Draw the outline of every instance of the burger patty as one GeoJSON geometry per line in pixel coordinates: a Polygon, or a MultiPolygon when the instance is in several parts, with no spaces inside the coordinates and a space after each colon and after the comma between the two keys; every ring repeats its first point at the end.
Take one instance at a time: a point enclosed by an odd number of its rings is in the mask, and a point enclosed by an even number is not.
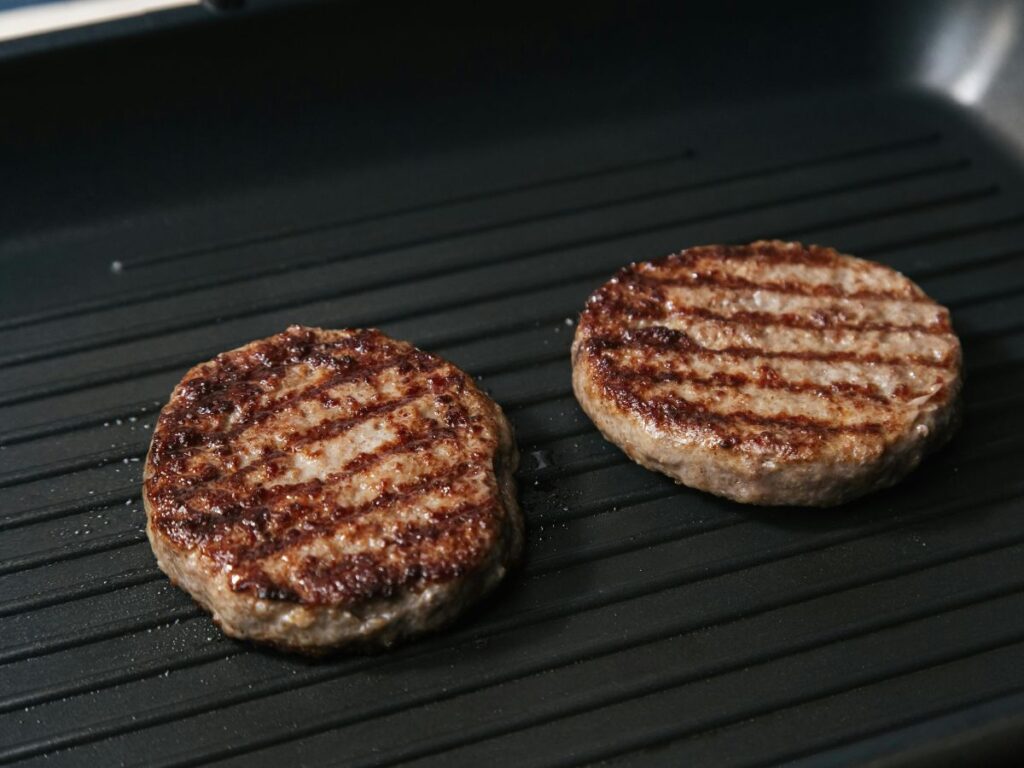
{"type": "Polygon", "coordinates": [[[512,478],[518,458],[509,424],[498,406],[476,388],[470,377],[450,363],[373,330],[329,330],[295,327],[223,354],[190,370],[174,391],[157,422],[145,468],[143,493],[149,539],[161,569],[208,611],[227,634],[294,650],[314,652],[349,644],[382,645],[443,625],[498,583],[522,550],[523,530],[512,478]]]}
{"type": "Polygon", "coordinates": [[[830,248],[772,241],[739,246],[705,246],[626,267],[591,296],[578,326],[572,349],[574,391],[582,407],[605,436],[641,465],[664,472],[683,484],[743,502],[772,505],[831,506],[898,481],[930,451],[948,440],[958,421],[961,383],[961,346],[951,327],[949,313],[906,277],[883,265],[840,254],[830,248]]]}

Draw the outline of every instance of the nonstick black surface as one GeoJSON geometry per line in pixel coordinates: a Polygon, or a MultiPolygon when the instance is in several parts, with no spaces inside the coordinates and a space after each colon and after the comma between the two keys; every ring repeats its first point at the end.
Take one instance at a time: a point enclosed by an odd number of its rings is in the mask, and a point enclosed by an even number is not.
{"type": "MultiPolygon", "coordinates": [[[[0,343],[0,762],[21,765],[386,765],[754,764],[786,760],[838,766],[896,754],[899,760],[1007,757],[1024,707],[1024,420],[1024,194],[1022,169],[965,110],[914,90],[809,73],[820,88],[695,100],[669,95],[684,76],[644,89],[657,67],[624,65],[617,80],[591,41],[553,82],[541,75],[562,50],[534,31],[519,81],[473,47],[415,78],[406,53],[368,85],[346,79],[344,46],[311,32],[306,53],[279,41],[302,25],[287,19],[222,49],[219,28],[65,54],[63,60],[11,63],[5,87],[24,111],[6,112],[3,312],[0,343]],[[450,630],[386,654],[310,662],[230,641],[157,570],[143,531],[139,476],[154,416],[183,372],[198,360],[291,325],[374,326],[446,356],[472,373],[509,413],[521,447],[520,495],[530,531],[525,564],[494,597],[450,630]],[[769,236],[826,244],[900,268],[950,309],[964,346],[968,380],[966,422],[953,442],[897,487],[840,509],[807,511],[745,507],[682,488],[633,464],[597,434],[571,397],[567,350],[585,296],[622,264],[705,242],[741,242],[769,236]],[[604,102],[592,78],[611,77],[604,102]],[[337,60],[338,72],[310,69],[337,60]]],[[[412,34],[381,48],[391,56],[412,34]]],[[[609,23],[597,13],[582,29],[609,23]]],[[[498,60],[518,60],[510,43],[498,60]]]]}

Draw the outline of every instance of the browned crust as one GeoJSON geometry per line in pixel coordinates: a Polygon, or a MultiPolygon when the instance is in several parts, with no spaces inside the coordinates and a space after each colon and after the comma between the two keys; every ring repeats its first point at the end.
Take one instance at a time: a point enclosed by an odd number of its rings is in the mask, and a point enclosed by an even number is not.
{"type": "Polygon", "coordinates": [[[836,253],[833,249],[772,241],[740,246],[701,246],[657,260],[627,266],[591,296],[580,320],[573,346],[574,388],[583,408],[605,434],[640,463],[663,471],[683,482],[743,501],[771,504],[831,504],[894,481],[950,435],[955,424],[960,387],[960,345],[952,331],[947,310],[934,303],[916,284],[887,267],[836,253]],[[753,296],[778,293],[773,311],[749,310],[753,296]],[[801,343],[778,349],[758,342],[774,334],[787,334],[801,343]],[[783,477],[788,472],[820,487],[802,493],[783,477]],[[690,328],[701,323],[722,333],[702,343],[690,328]],[[906,382],[884,390],[870,381],[880,373],[906,382]],[[790,371],[813,365],[818,377],[780,373],[786,365],[790,371]],[[848,378],[821,377],[822,368],[841,366],[848,378]],[[842,272],[846,285],[819,279],[842,272]],[[801,270],[820,278],[814,283],[800,279],[801,270]],[[899,354],[889,351],[893,338],[900,340],[899,354]],[[843,349],[834,348],[836,334],[843,334],[843,349]],[[788,300],[800,310],[778,311],[788,300]],[[919,318],[909,322],[892,319],[906,314],[919,318]],[[825,475],[832,466],[838,479],[830,482],[825,475]]]}
{"type": "MultiPolygon", "coordinates": [[[[363,616],[377,608],[400,611],[417,594],[464,604],[490,589],[521,553],[523,524],[514,497],[512,474],[518,460],[509,425],[498,407],[478,390],[468,376],[451,364],[373,330],[328,331],[293,326],[284,333],[246,345],[193,368],[176,388],[157,423],[145,468],[144,495],[150,538],[162,567],[195,587],[194,572],[261,608],[268,602],[363,616]],[[292,468],[296,455],[323,457],[324,446],[370,425],[393,430],[393,438],[353,455],[327,473],[287,483],[282,473],[292,468]],[[339,503],[338,491],[364,481],[377,483],[358,503],[339,503]],[[279,431],[291,414],[299,421],[310,407],[325,415],[302,428],[279,431]],[[316,555],[321,542],[345,541],[345,552],[316,555]],[[416,467],[392,479],[386,470],[390,465],[416,467]],[[403,510],[404,518],[389,520],[391,510],[403,510]]],[[[388,643],[412,628],[421,632],[452,620],[454,612],[432,603],[432,618],[404,628],[399,616],[385,633],[388,643]]],[[[217,589],[188,589],[220,621],[217,589]]],[[[258,638],[279,646],[314,650],[317,644],[269,636],[258,638]]]]}

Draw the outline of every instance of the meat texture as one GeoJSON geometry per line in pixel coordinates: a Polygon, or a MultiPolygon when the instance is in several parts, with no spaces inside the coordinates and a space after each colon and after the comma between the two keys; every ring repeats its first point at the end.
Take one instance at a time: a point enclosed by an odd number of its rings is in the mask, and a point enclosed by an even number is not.
{"type": "Polygon", "coordinates": [[[441,626],[496,585],[521,553],[523,532],[512,476],[518,460],[510,428],[501,410],[454,365],[373,330],[325,330],[292,326],[285,332],[226,353],[189,371],[174,391],[156,425],[144,475],[147,532],[161,569],[208,610],[226,633],[294,650],[316,652],[351,644],[382,645],[441,626]]]}
{"type": "Polygon", "coordinates": [[[657,260],[629,265],[591,296],[580,320],[572,349],[574,389],[580,404],[604,435],[642,465],[665,473],[684,484],[743,502],[770,505],[831,506],[896,482],[951,436],[958,421],[961,386],[961,350],[947,311],[907,278],[884,265],[840,254],[829,248],[771,241],[739,246],[702,246],[657,260]]]}

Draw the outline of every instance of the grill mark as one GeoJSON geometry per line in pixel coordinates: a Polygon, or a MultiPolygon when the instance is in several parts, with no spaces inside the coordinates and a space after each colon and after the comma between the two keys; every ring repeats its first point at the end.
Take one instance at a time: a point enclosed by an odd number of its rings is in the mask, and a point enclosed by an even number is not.
{"type": "Polygon", "coordinates": [[[258,376],[260,381],[275,383],[292,367],[302,364],[329,368],[349,367],[354,360],[348,356],[338,359],[338,352],[398,352],[400,348],[377,331],[371,330],[356,330],[330,342],[319,342],[316,334],[310,329],[292,327],[282,334],[247,345],[243,349],[223,353],[207,363],[197,366],[196,374],[183,380],[174,399],[180,401],[178,411],[215,412],[225,405],[231,408],[252,404],[243,398],[252,394],[245,386],[253,384],[253,377],[258,376]],[[240,393],[234,387],[243,387],[240,393]]]}
{"type": "Polygon", "coordinates": [[[418,436],[403,434],[394,440],[382,445],[378,449],[360,454],[345,464],[339,472],[331,475],[332,482],[338,482],[377,466],[393,456],[405,454],[412,454],[443,441],[455,440],[458,430],[448,427],[434,426],[427,432],[418,436]]]}
{"type": "Polygon", "coordinates": [[[693,429],[701,433],[711,433],[718,447],[728,450],[749,445],[774,446],[781,456],[795,457],[825,441],[835,430],[824,431],[811,425],[773,421],[754,423],[742,418],[750,414],[739,412],[727,416],[677,398],[665,397],[650,398],[640,397],[628,387],[603,384],[604,391],[624,411],[634,413],[663,430],[693,429]],[[740,420],[751,426],[771,427],[769,431],[751,434],[736,429],[740,420]]]}
{"type": "Polygon", "coordinates": [[[684,332],[661,326],[650,326],[611,333],[593,335],[583,341],[580,347],[584,352],[595,355],[606,349],[617,349],[629,347],[642,347],[683,354],[695,354],[707,359],[729,356],[745,359],[755,358],[786,359],[826,362],[852,362],[865,365],[884,365],[896,367],[911,365],[948,370],[956,360],[956,347],[939,361],[919,355],[905,355],[898,357],[887,357],[873,353],[867,354],[840,351],[816,352],[808,350],[794,351],[772,351],[754,347],[735,346],[713,349],[700,345],[684,332]]]}
{"type": "Polygon", "coordinates": [[[231,578],[231,588],[235,593],[248,594],[260,599],[294,603],[300,603],[304,600],[295,590],[274,580],[263,569],[249,568],[242,572],[237,573],[237,578],[231,578]]]}
{"type": "Polygon", "coordinates": [[[709,399],[702,402],[691,401],[674,394],[662,394],[649,396],[634,389],[634,385],[637,381],[632,371],[624,371],[612,363],[605,355],[594,361],[595,378],[605,393],[615,399],[619,399],[623,393],[628,393],[629,410],[639,413],[663,426],[701,421],[701,425],[714,425],[728,427],[738,422],[757,427],[794,429],[824,436],[841,433],[858,434],[881,434],[884,430],[884,423],[866,422],[855,424],[839,424],[807,416],[783,414],[769,416],[755,413],[746,409],[731,411],[719,411],[708,405],[709,399]]]}
{"type": "Polygon", "coordinates": [[[293,452],[296,448],[312,443],[329,441],[353,429],[374,418],[394,412],[424,397],[430,390],[428,386],[412,386],[406,395],[395,399],[371,404],[360,409],[348,416],[321,422],[303,431],[289,433],[283,436],[282,441],[285,446],[283,453],[293,452]]]}
{"type": "Polygon", "coordinates": [[[781,326],[801,329],[820,330],[835,329],[857,331],[873,331],[891,333],[902,332],[938,336],[951,334],[951,327],[947,317],[943,317],[932,324],[908,324],[902,325],[886,322],[847,322],[821,310],[816,310],[809,315],[801,315],[793,313],[768,313],[748,311],[740,311],[729,315],[718,313],[701,307],[674,305],[670,311],[665,311],[664,318],[674,315],[690,316],[712,321],[763,327],[781,326]]]}
{"type": "Polygon", "coordinates": [[[226,453],[232,439],[254,424],[260,423],[302,399],[308,399],[346,381],[368,380],[393,361],[399,366],[408,364],[410,372],[426,365],[429,370],[444,365],[442,361],[407,345],[397,344],[376,331],[358,330],[331,342],[319,342],[311,329],[293,328],[279,335],[218,356],[214,361],[198,366],[179,386],[160,416],[153,442],[154,464],[161,465],[168,456],[180,458],[183,450],[201,445],[226,453]],[[279,404],[260,405],[264,392],[261,384],[274,387],[291,367],[302,364],[335,369],[334,382],[322,382],[283,398],[279,404]],[[390,354],[385,360],[359,360],[348,355],[338,358],[338,352],[354,352],[377,358],[382,351],[390,354]],[[228,430],[222,422],[228,413],[244,413],[243,422],[228,430]]]}
{"type": "MultiPolygon", "coordinates": [[[[702,261],[716,261],[720,263],[739,261],[753,261],[774,266],[780,263],[805,265],[829,268],[841,266],[862,274],[868,272],[868,264],[860,260],[842,256],[833,248],[772,240],[739,245],[718,245],[698,246],[648,262],[628,266],[620,272],[619,278],[627,278],[642,271],[650,272],[665,267],[673,270],[690,269],[702,261]]],[[[931,302],[926,295],[896,271],[879,264],[873,264],[870,268],[886,270],[895,278],[904,280],[906,284],[906,293],[862,291],[856,296],[869,301],[875,294],[884,298],[891,294],[894,300],[915,302],[919,300],[931,302]]],[[[799,283],[812,288],[817,286],[805,283],[799,283]]]]}
{"type": "Polygon", "coordinates": [[[787,248],[783,241],[759,241],[751,244],[735,245],[712,245],[698,246],[651,261],[652,266],[667,266],[680,267],[691,266],[701,260],[712,260],[722,262],[737,260],[776,263],[783,261],[787,263],[831,267],[843,262],[836,250],[815,245],[804,246],[797,248],[787,248]]]}
{"type": "Polygon", "coordinates": [[[494,524],[496,520],[489,519],[492,514],[501,512],[497,500],[492,498],[482,502],[464,502],[458,506],[431,514],[425,522],[417,521],[405,521],[396,525],[389,537],[389,542],[401,547],[406,547],[427,542],[433,542],[470,520],[479,519],[482,525],[494,524]]]}
{"type": "Polygon", "coordinates": [[[434,469],[433,473],[381,492],[375,497],[361,504],[342,506],[324,499],[332,487],[327,480],[318,478],[292,485],[288,488],[258,488],[239,496],[225,489],[210,488],[203,500],[207,507],[220,506],[219,514],[185,505],[157,509],[153,518],[154,525],[175,542],[185,547],[201,547],[218,562],[232,565],[236,574],[245,563],[263,559],[283,550],[335,531],[339,525],[349,523],[372,511],[406,502],[412,498],[451,485],[470,472],[481,469],[472,462],[464,461],[434,469]]]}
{"type": "MultiPolygon", "coordinates": [[[[292,454],[300,447],[316,442],[324,442],[338,437],[370,420],[396,411],[423,397],[430,390],[425,386],[419,386],[402,398],[369,405],[347,416],[319,423],[304,431],[288,433],[282,440],[284,447],[269,453],[260,459],[233,471],[201,476],[199,480],[207,483],[220,482],[229,486],[240,486],[245,477],[256,471],[272,466],[275,462],[292,454]]],[[[201,487],[194,486],[184,487],[173,500],[178,503],[190,499],[200,491],[201,487]]],[[[179,475],[185,475],[185,470],[179,470],[179,475]]]]}
{"type": "MultiPolygon", "coordinates": [[[[161,474],[176,474],[184,487],[172,488],[173,498],[162,498],[161,502],[176,504],[191,498],[201,490],[200,484],[219,480],[229,485],[238,485],[245,476],[268,466],[306,444],[335,438],[370,419],[388,414],[426,395],[431,387],[439,389],[454,383],[461,388],[464,375],[454,369],[444,376],[435,376],[426,383],[419,383],[402,398],[366,406],[348,416],[320,423],[304,432],[297,432],[284,436],[283,447],[244,467],[227,473],[211,465],[190,471],[187,465],[190,454],[187,449],[198,446],[212,451],[222,459],[221,466],[228,465],[233,454],[226,433],[204,434],[194,430],[185,429],[173,430],[165,423],[159,424],[154,439],[153,463],[161,468],[161,474]],[[167,455],[174,457],[169,462],[167,455]]],[[[434,362],[422,372],[427,373],[448,365],[442,360],[420,353],[434,362]]],[[[462,421],[467,417],[461,412],[462,421]]]]}
{"type": "MultiPolygon", "coordinates": [[[[796,381],[785,379],[771,366],[763,365],[758,368],[756,377],[738,372],[715,372],[709,376],[700,376],[692,371],[676,371],[666,370],[653,365],[632,365],[627,369],[608,361],[614,367],[615,375],[631,378],[638,382],[686,384],[690,383],[705,387],[738,388],[752,385],[762,389],[785,391],[792,393],[809,393],[817,395],[831,402],[837,402],[838,397],[854,397],[887,406],[892,400],[880,392],[877,387],[849,382],[834,382],[824,386],[807,380],[796,381]]],[[[894,400],[910,400],[914,395],[907,386],[894,392],[894,400]]]]}
{"type": "MultiPolygon", "coordinates": [[[[298,547],[316,538],[321,538],[333,534],[341,523],[349,523],[377,510],[396,507],[436,491],[444,492],[475,469],[480,469],[471,462],[459,462],[438,472],[383,492],[376,497],[359,505],[347,506],[334,505],[324,511],[324,516],[315,520],[304,519],[302,527],[295,527],[292,520],[286,521],[287,529],[246,547],[234,547],[228,554],[236,568],[272,557],[288,549],[298,547]]],[[[318,491],[324,487],[323,481],[312,481],[318,491]]],[[[302,513],[308,513],[309,505],[302,504],[302,513]]]]}
{"type": "Polygon", "coordinates": [[[622,277],[619,281],[619,285],[626,284],[654,288],[663,288],[667,286],[690,287],[710,287],[720,289],[761,291],[811,297],[824,297],[864,301],[895,302],[933,304],[932,300],[926,296],[922,296],[895,291],[875,291],[871,290],[845,291],[835,286],[827,284],[812,284],[794,280],[782,281],[755,281],[737,276],[718,273],[706,273],[683,277],[672,275],[660,276],[644,275],[634,271],[622,277]]]}
{"type": "Polygon", "coordinates": [[[885,366],[898,370],[933,369],[940,385],[959,364],[960,351],[946,311],[896,271],[840,255],[832,249],[761,242],[746,246],[712,246],[695,248],[657,260],[628,266],[590,297],[573,345],[574,366],[588,358],[586,377],[598,391],[598,399],[668,431],[684,430],[690,440],[711,448],[731,449],[739,446],[785,459],[812,459],[821,455],[823,444],[840,436],[858,435],[863,448],[876,450],[896,426],[894,401],[906,401],[913,395],[909,386],[897,389],[887,398],[876,387],[844,382],[832,384],[784,379],[772,363],[772,359],[864,366],[885,366]],[[705,347],[684,331],[664,326],[665,318],[690,316],[739,328],[764,326],[849,331],[855,343],[859,333],[906,333],[949,338],[951,348],[940,355],[878,353],[874,341],[863,351],[819,347],[817,351],[796,345],[792,351],[763,349],[770,337],[751,342],[739,338],[720,349],[705,347]],[[716,398],[715,387],[734,389],[745,386],[758,404],[762,401],[753,388],[811,393],[834,403],[844,399],[880,405],[881,419],[845,424],[846,418],[819,418],[782,412],[767,416],[744,407],[726,412],[716,398]],[[775,314],[753,310],[724,315],[703,300],[691,299],[688,306],[676,307],[671,287],[708,287],[712,299],[739,291],[767,291],[811,297],[809,307],[775,314]],[[835,284],[808,283],[798,268],[790,275],[772,275],[756,267],[749,277],[731,273],[730,266],[744,259],[767,265],[808,264],[826,268],[847,267],[861,288],[846,290],[835,284]],[[840,299],[879,303],[878,309],[926,305],[936,312],[935,322],[898,323],[879,320],[848,318],[840,308],[829,310],[828,305],[840,299]],[[697,389],[686,396],[652,386],[662,382],[693,384],[697,389]],[[706,361],[710,371],[678,370],[689,356],[706,361]],[[665,353],[671,358],[666,370],[659,368],[658,353],[665,353]],[[878,285],[867,280],[877,268],[884,279],[878,285]]]}
{"type": "Polygon", "coordinates": [[[822,445],[841,434],[851,434],[871,437],[877,440],[884,439],[885,425],[872,423],[837,429],[834,425],[816,423],[812,420],[799,417],[766,418],[742,410],[723,414],[680,398],[659,396],[654,398],[639,395],[629,387],[613,381],[599,382],[604,395],[612,400],[621,411],[637,415],[647,423],[652,423],[665,432],[692,430],[712,440],[714,447],[725,450],[742,449],[754,449],[784,460],[797,460],[815,455],[822,445]],[[741,424],[761,430],[757,431],[739,429],[741,424]]]}
{"type": "MultiPolygon", "coordinates": [[[[459,409],[465,417],[465,421],[455,426],[438,424],[432,421],[427,421],[428,427],[426,432],[415,433],[410,430],[400,427],[395,430],[400,434],[395,439],[380,446],[375,450],[361,453],[344,464],[339,471],[329,474],[324,480],[325,486],[343,482],[382,463],[387,459],[398,455],[413,454],[444,441],[453,441],[457,439],[460,427],[468,426],[468,416],[463,409],[459,409]]],[[[283,484],[273,486],[272,490],[293,488],[303,484],[283,484]]]]}
{"type": "MultiPolygon", "coordinates": [[[[331,441],[373,419],[388,415],[429,395],[438,385],[438,381],[432,381],[427,384],[421,384],[407,388],[407,394],[400,398],[368,405],[348,416],[321,422],[306,430],[286,434],[281,439],[284,447],[272,452],[262,459],[225,477],[230,483],[236,476],[241,477],[251,468],[259,468],[271,465],[274,461],[292,454],[300,447],[314,443],[331,441]]],[[[458,404],[448,403],[449,411],[459,412],[458,404]]],[[[463,423],[468,418],[463,409],[461,416],[463,423]]],[[[461,378],[456,374],[452,374],[444,379],[461,378]]],[[[445,396],[439,395],[438,400],[444,400],[445,396]]]]}
{"type": "Polygon", "coordinates": [[[394,428],[398,434],[396,438],[372,451],[363,453],[355,457],[345,464],[339,472],[332,476],[337,480],[341,480],[380,464],[386,459],[395,455],[415,453],[444,441],[456,440],[460,431],[471,429],[471,418],[466,409],[453,398],[442,395],[437,397],[438,404],[445,409],[443,425],[431,419],[425,419],[425,431],[414,431],[399,425],[394,428]]]}
{"type": "Polygon", "coordinates": [[[478,565],[472,553],[473,547],[468,534],[486,522],[493,524],[497,504],[493,501],[482,503],[467,502],[426,523],[412,523],[398,526],[394,532],[383,537],[389,546],[396,546],[416,554],[401,564],[390,562],[377,554],[365,551],[350,556],[337,563],[313,557],[304,558],[299,570],[298,584],[301,588],[299,597],[303,602],[314,605],[335,604],[344,600],[368,600],[391,597],[401,589],[425,587],[429,584],[462,577],[478,565]],[[442,544],[447,544],[442,553],[435,550],[442,544]],[[452,534],[461,531],[461,536],[452,534]]]}
{"type": "MultiPolygon", "coordinates": [[[[272,417],[300,404],[326,394],[332,388],[353,382],[368,383],[372,376],[389,369],[400,367],[406,363],[405,358],[397,358],[391,361],[367,369],[365,374],[360,370],[339,374],[320,384],[303,389],[255,411],[251,417],[227,430],[215,430],[205,431],[188,428],[174,430],[173,425],[182,423],[184,419],[162,419],[170,428],[159,434],[154,450],[156,463],[162,463],[167,450],[164,445],[170,440],[169,450],[176,451],[183,447],[202,447],[215,450],[222,454],[230,453],[234,442],[239,436],[251,428],[264,423],[272,417]],[[174,437],[185,435],[184,442],[191,444],[186,446],[174,437]]],[[[428,364],[424,364],[414,369],[420,373],[429,373],[445,365],[443,361],[435,358],[428,364]]],[[[280,457],[284,452],[278,451],[275,455],[280,457]]]]}
{"type": "Polygon", "coordinates": [[[242,420],[225,433],[228,439],[234,438],[249,428],[264,423],[272,417],[303,403],[324,395],[335,387],[351,383],[369,383],[378,375],[386,371],[396,369],[403,373],[429,373],[444,365],[444,361],[422,354],[416,355],[404,354],[384,361],[374,366],[356,366],[351,371],[335,374],[322,383],[303,388],[257,409],[248,420],[242,420]]]}
{"type": "MultiPolygon", "coordinates": [[[[356,331],[337,341],[323,341],[334,333],[294,328],[278,336],[223,355],[197,368],[177,389],[154,431],[154,448],[147,466],[146,492],[152,524],[176,546],[198,549],[223,567],[231,564],[235,590],[273,599],[305,602],[302,588],[295,583],[296,565],[288,563],[277,584],[260,566],[284,550],[343,531],[358,538],[378,521],[363,519],[373,511],[408,510],[411,521],[392,521],[385,527],[398,542],[389,555],[402,570],[381,573],[380,589],[395,591],[411,581],[448,578],[466,568],[480,566],[499,525],[495,512],[502,510],[492,466],[498,440],[487,431],[489,409],[472,416],[462,395],[479,398],[467,376],[442,360],[373,331],[356,331]],[[294,431],[257,462],[228,473],[236,454],[227,439],[300,402],[328,395],[330,389],[350,382],[369,381],[392,366],[417,375],[410,381],[398,381],[399,393],[385,402],[371,402],[346,415],[294,431]],[[389,420],[397,436],[385,444],[352,457],[334,473],[301,483],[246,486],[245,477],[255,470],[281,460],[304,445],[335,439],[370,419],[382,417],[431,394],[432,416],[389,420]],[[399,454],[423,451],[445,440],[456,440],[455,449],[414,462],[422,476],[399,484],[382,473],[376,497],[362,504],[338,505],[340,484],[399,454]],[[263,406],[293,367],[304,363],[315,369],[332,368],[326,380],[296,390],[263,406]],[[219,429],[225,414],[248,408],[247,423],[219,429]],[[427,495],[443,507],[435,511],[409,505],[427,495]],[[196,448],[205,449],[204,466],[195,466],[196,448]],[[452,550],[431,550],[439,540],[452,550]]],[[[357,602],[362,594],[351,583],[330,602],[357,602]]],[[[356,582],[373,574],[355,569],[356,582]]]]}
{"type": "MultiPolygon", "coordinates": [[[[456,440],[459,429],[429,422],[429,430],[415,435],[408,430],[399,430],[400,436],[374,450],[357,455],[336,471],[319,480],[294,483],[280,483],[269,487],[261,486],[250,488],[242,483],[246,470],[262,468],[263,462],[255,463],[222,478],[220,486],[210,484],[190,489],[188,493],[177,495],[171,503],[180,503],[206,494],[214,498],[220,497],[231,499],[224,504],[241,508],[261,506],[274,507],[280,504],[282,499],[289,496],[302,494],[311,502],[322,496],[317,490],[325,492],[333,486],[338,485],[396,455],[411,454],[445,440],[456,440]]],[[[267,461],[274,461],[284,456],[284,452],[278,452],[267,461]]]]}

